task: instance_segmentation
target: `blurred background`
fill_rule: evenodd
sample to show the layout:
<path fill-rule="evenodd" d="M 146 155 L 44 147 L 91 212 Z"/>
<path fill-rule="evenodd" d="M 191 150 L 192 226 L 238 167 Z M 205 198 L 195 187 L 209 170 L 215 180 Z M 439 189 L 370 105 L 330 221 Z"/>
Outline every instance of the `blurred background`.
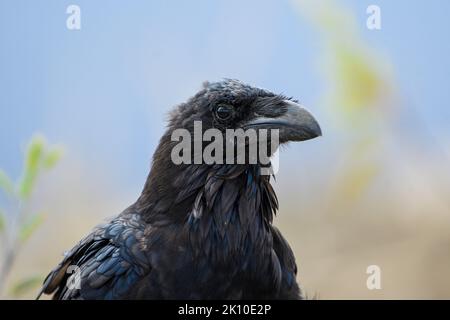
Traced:
<path fill-rule="evenodd" d="M 450 141 L 449 118 L 450 45 L 448 40 L 450 1 L 329 0 L 173 1 L 53 1 L 1 0 L 0 5 L 0 149 L 0 207 L 1 265 L 8 273 L 0 277 L 1 298 L 34 298 L 43 277 L 62 259 L 62 254 L 104 219 L 119 213 L 137 199 L 147 176 L 152 154 L 164 129 L 168 111 L 195 93 L 203 81 L 233 78 L 296 98 L 313 112 L 321 124 L 324 137 L 283 148 L 280 157 L 280 168 L 275 185 L 280 202 L 280 210 L 275 222 L 292 246 L 299 266 L 298 279 L 309 295 L 325 299 L 450 298 Z M 68 30 L 66 8 L 73 3 L 81 8 L 81 30 Z M 378 265 L 381 271 L 381 289 L 370 291 L 366 285 L 369 265 Z M 370 30 L 365 23 L 371 14 L 366 11 L 370 5 L 378 5 L 381 15 L 381 30 Z"/>

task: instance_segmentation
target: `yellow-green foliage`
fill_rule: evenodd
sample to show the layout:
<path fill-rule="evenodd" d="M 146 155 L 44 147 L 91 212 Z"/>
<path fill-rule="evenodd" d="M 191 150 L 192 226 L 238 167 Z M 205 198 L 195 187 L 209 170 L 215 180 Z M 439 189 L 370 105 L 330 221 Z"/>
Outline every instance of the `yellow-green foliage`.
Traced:
<path fill-rule="evenodd" d="M 23 199 L 28 199 L 33 189 L 37 177 L 42 169 L 51 169 L 59 160 L 62 154 L 62 149 L 59 147 L 49 147 L 46 142 L 43 136 L 39 135 L 35 135 L 32 139 L 28 147 L 26 155 L 23 173 L 22 177 L 18 185 L 18 195 Z"/>
<path fill-rule="evenodd" d="M 24 210 L 23 208 L 28 208 L 27 203 L 30 199 L 39 176 L 43 171 L 52 169 L 57 164 L 61 157 L 63 152 L 62 148 L 58 146 L 52 146 L 48 144 L 43 136 L 38 134 L 33 136 L 26 150 L 23 171 L 20 178 L 15 185 L 12 180 L 3 170 L 0 170 L 0 190 L 3 190 L 12 204 L 11 209 L 13 211 L 8 214 L 2 209 L 0 209 L 0 233 L 3 243 L 8 244 L 3 247 L 0 269 L 0 295 L 16 255 L 21 246 L 27 241 L 45 220 L 45 215 L 41 213 L 35 214 Z M 14 287 L 10 290 L 12 296 L 19 296 L 38 283 L 38 278 L 40 282 L 42 277 L 33 276 L 21 280 L 12 286 Z"/>
<path fill-rule="evenodd" d="M 302 16 L 315 28 L 323 46 L 323 51 L 319 54 L 317 61 L 324 76 L 325 89 L 322 99 L 325 103 L 324 108 L 330 115 L 330 123 L 336 123 L 346 141 L 342 148 L 342 165 L 338 163 L 336 179 L 332 184 L 330 198 L 335 200 L 333 206 L 351 206 L 370 186 L 380 170 L 382 165 L 376 156 L 380 149 L 381 136 L 378 131 L 378 126 L 385 123 L 390 114 L 385 104 L 389 99 L 392 84 L 388 64 L 382 55 L 368 45 L 360 35 L 359 30 L 366 27 L 364 23 L 359 25 L 354 14 L 339 2 L 334 0 L 315 1 L 311 0 L 293 0 L 295 7 Z"/>

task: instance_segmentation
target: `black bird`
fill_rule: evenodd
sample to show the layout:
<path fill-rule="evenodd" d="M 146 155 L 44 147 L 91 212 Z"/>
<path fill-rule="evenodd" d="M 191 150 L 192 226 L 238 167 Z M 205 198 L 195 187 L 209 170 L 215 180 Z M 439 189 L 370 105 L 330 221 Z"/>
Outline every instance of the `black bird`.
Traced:
<path fill-rule="evenodd" d="M 170 138 L 175 129 L 185 128 L 194 134 L 194 121 L 201 121 L 203 130 L 216 128 L 222 131 L 233 128 L 279 129 L 280 143 L 311 139 L 321 135 L 321 130 L 314 117 L 292 99 L 233 80 L 228 79 L 214 83 L 205 83 L 198 93 L 172 111 L 167 130 L 161 139 L 154 156 L 151 170 L 141 195 L 135 203 L 109 222 L 98 226 L 67 253 L 62 261 L 47 277 L 39 294 L 53 294 L 53 299 L 301 299 L 303 295 L 296 281 L 297 268 L 293 252 L 279 230 L 272 225 L 272 219 L 278 208 L 278 201 L 270 183 L 270 175 L 261 175 L 261 163 L 227 164 L 175 164 L 171 159 L 172 148 L 178 143 Z"/>

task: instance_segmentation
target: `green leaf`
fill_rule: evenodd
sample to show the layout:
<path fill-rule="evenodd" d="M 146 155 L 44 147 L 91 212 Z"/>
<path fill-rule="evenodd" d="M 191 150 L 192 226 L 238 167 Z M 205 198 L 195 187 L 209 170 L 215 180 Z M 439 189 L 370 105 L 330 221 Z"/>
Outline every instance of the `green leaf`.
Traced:
<path fill-rule="evenodd" d="M 20 228 L 19 238 L 22 243 L 26 242 L 30 237 L 37 229 L 45 221 L 46 217 L 44 214 L 37 214 L 33 216 L 26 222 L 26 223 L 22 225 L 21 230 Z"/>
<path fill-rule="evenodd" d="M 6 224 L 6 220 L 4 211 L 1 208 L 0 210 L 0 233 L 3 232 L 4 229 Z"/>
<path fill-rule="evenodd" d="M 13 195 L 14 193 L 14 186 L 11 180 L 8 176 L 4 171 L 0 169 L 0 189 L 2 189 L 9 195 Z"/>
<path fill-rule="evenodd" d="M 44 158 L 43 163 L 43 167 L 46 169 L 50 169 L 54 167 L 59 161 L 63 155 L 64 151 L 62 147 L 55 147 L 47 153 Z"/>
<path fill-rule="evenodd" d="M 32 290 L 38 287 L 42 284 L 43 278 L 42 276 L 38 276 L 34 275 L 36 276 L 31 276 L 19 281 L 14 284 L 10 290 L 10 292 L 11 296 L 16 297 L 22 296 L 31 290 Z"/>
<path fill-rule="evenodd" d="M 34 186 L 36 178 L 39 172 L 40 166 L 44 152 L 44 148 L 46 143 L 44 138 L 40 135 L 34 135 L 29 145 L 26 153 L 25 166 L 23 174 L 21 181 L 19 185 L 19 194 L 22 199 L 26 199 L 30 196 Z"/>

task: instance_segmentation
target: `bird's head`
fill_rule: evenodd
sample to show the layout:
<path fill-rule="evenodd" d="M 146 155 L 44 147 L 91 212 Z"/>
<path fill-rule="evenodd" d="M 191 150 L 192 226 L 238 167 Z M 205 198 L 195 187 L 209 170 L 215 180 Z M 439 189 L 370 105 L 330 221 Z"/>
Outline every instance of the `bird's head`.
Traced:
<path fill-rule="evenodd" d="M 318 123 L 312 115 L 296 101 L 279 94 L 275 94 L 264 89 L 253 87 L 237 80 L 228 79 L 213 83 L 205 82 L 202 89 L 186 103 L 179 105 L 170 115 L 169 131 L 181 128 L 187 129 L 190 133 L 194 134 L 194 122 L 201 122 L 203 131 L 210 129 L 219 129 L 224 135 L 226 129 L 265 129 L 269 130 L 278 129 L 280 143 L 292 141 L 302 141 L 311 139 L 321 135 L 321 129 Z"/>
<path fill-rule="evenodd" d="M 292 141 L 304 141 L 321 135 L 320 126 L 310 113 L 293 99 L 269 91 L 244 84 L 239 81 L 229 79 L 220 82 L 204 83 L 203 88 L 186 102 L 178 106 L 171 112 L 167 131 L 163 136 L 154 155 L 152 169 L 140 200 L 141 204 L 152 207 L 153 212 L 165 212 L 175 205 L 186 205 L 186 211 L 190 210 L 193 200 L 203 187 L 207 188 L 212 181 L 212 177 L 237 176 L 249 169 L 258 171 L 257 175 L 261 175 L 259 152 L 256 164 L 248 167 L 246 162 L 229 163 L 228 150 L 221 150 L 228 147 L 227 131 L 239 129 L 246 132 L 251 129 L 258 132 L 256 141 L 244 139 L 245 161 L 251 160 L 246 152 L 251 150 L 252 143 L 266 148 L 265 154 L 270 157 L 273 153 L 272 146 Z M 204 158 L 208 145 L 221 140 L 222 144 L 216 144 L 213 153 L 217 162 L 209 162 Z M 277 130 L 277 143 L 273 143 L 271 130 Z M 267 135 L 265 140 L 260 139 L 261 129 L 265 129 Z M 207 130 L 214 130 L 214 135 L 205 140 Z M 179 163 L 173 157 L 175 153 L 184 161 Z M 196 124 L 201 124 L 199 138 Z M 180 146 L 185 139 L 184 147 L 189 147 L 187 151 Z M 217 158 L 218 151 L 224 152 Z M 200 152 L 200 161 L 196 156 Z"/>

